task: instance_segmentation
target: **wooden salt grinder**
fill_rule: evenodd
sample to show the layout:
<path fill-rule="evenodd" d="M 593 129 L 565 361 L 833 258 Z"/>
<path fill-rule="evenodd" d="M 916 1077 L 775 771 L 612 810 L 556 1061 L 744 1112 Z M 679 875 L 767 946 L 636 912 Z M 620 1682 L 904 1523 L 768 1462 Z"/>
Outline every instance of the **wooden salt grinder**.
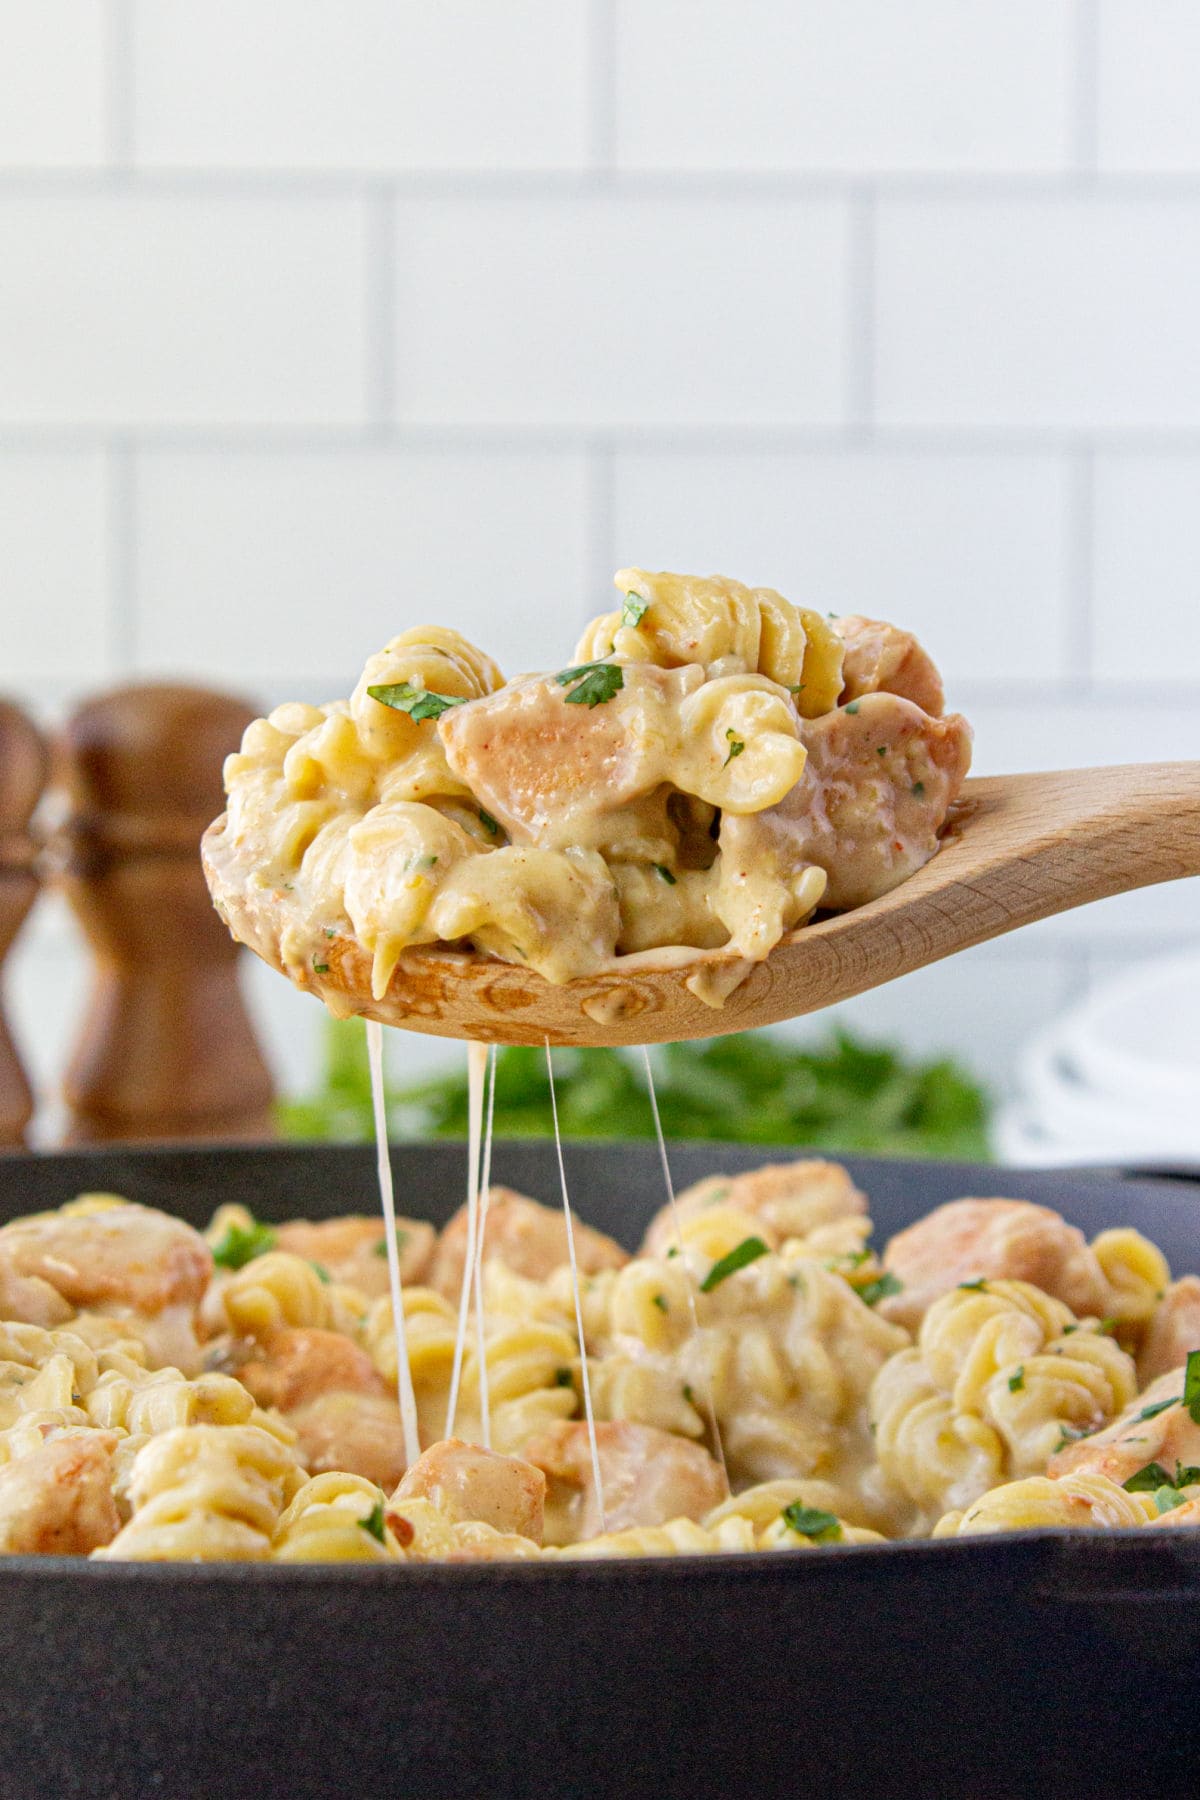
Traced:
<path fill-rule="evenodd" d="M 35 864 L 37 848 L 28 826 L 46 784 L 49 771 L 48 747 L 32 721 L 14 704 L 0 700 L 0 966 L 5 958 L 38 893 L 39 879 Z M 0 1147 L 21 1147 L 34 1104 L 29 1084 L 18 1058 L 0 1004 Z"/>
<path fill-rule="evenodd" d="M 255 714 L 239 700 L 193 687 L 145 684 L 118 689 L 80 706 L 65 728 L 60 751 L 71 813 L 64 828 L 64 887 L 96 958 L 90 1003 L 64 1082 L 71 1118 L 68 1141 L 162 1138 L 245 1139 L 271 1136 L 272 1081 L 251 1027 L 238 985 L 238 950 L 212 906 L 199 861 L 199 836 L 223 807 L 222 764 Z"/>

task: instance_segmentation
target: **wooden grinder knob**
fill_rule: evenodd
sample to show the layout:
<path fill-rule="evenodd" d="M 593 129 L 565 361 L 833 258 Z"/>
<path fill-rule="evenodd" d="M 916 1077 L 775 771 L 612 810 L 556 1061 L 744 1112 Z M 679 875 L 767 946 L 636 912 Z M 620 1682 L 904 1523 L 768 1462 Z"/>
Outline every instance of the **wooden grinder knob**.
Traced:
<path fill-rule="evenodd" d="M 199 861 L 199 836 L 223 806 L 222 765 L 255 715 L 246 704 L 221 694 L 183 686 L 146 684 L 118 689 L 82 705 L 68 722 L 61 741 L 62 771 L 71 810 L 64 829 L 66 893 L 94 952 L 95 972 L 88 1009 L 64 1082 L 71 1114 L 70 1141 L 148 1138 L 250 1138 L 271 1135 L 272 1082 L 246 1012 L 238 984 L 238 950 L 212 907 Z"/>
<path fill-rule="evenodd" d="M 39 881 L 35 865 L 36 846 L 28 826 L 45 787 L 49 771 L 48 749 L 38 729 L 16 705 L 0 700 L 0 967 L 38 893 Z M 20 1147 L 24 1141 L 24 1132 L 33 1111 L 33 1096 L 15 1050 L 0 1004 L 0 1147 Z"/>

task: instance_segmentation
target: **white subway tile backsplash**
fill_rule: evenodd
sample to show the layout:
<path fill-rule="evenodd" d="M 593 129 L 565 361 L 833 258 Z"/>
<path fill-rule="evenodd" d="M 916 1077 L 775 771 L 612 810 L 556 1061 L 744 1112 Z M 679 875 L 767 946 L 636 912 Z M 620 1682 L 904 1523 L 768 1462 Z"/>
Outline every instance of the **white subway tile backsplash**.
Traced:
<path fill-rule="evenodd" d="M 1195 323 L 1200 310 L 1200 200 L 1161 198 L 1030 197 L 886 198 L 879 202 L 875 355 L 879 420 L 885 424 L 963 427 L 1060 427 L 1073 429 L 1200 426 L 1200 359 L 1195 354 Z"/>
<path fill-rule="evenodd" d="M 1192 0 L 1098 0 L 1098 87 L 1097 120 L 1099 164 L 1104 171 L 1200 171 L 1200 10 Z"/>
<path fill-rule="evenodd" d="M 1061 461 L 1049 455 L 903 453 L 881 450 L 792 454 L 631 452 L 617 455 L 613 554 L 620 564 L 729 574 L 750 583 L 774 586 L 794 600 L 820 609 L 893 618 L 921 635 L 953 688 L 955 680 L 1024 683 L 1030 671 L 1030 643 L 1036 643 L 1039 674 L 1051 677 L 1066 673 L 1066 479 Z"/>
<path fill-rule="evenodd" d="M 399 416 L 403 421 L 542 424 L 828 423 L 843 417 L 847 287 L 846 220 L 843 204 L 828 199 L 568 198 L 498 197 L 488 200 L 402 201 L 398 209 L 397 380 Z"/>
<path fill-rule="evenodd" d="M 493 654 L 508 674 L 566 659 L 586 611 L 586 469 L 580 455 L 357 451 L 208 454 L 144 453 L 136 472 L 140 562 L 137 575 L 136 662 L 143 671 L 173 670 L 247 687 L 271 703 L 287 696 L 290 684 L 316 685 L 321 700 L 348 692 L 366 656 L 397 632 L 424 621 L 451 624 Z"/>
<path fill-rule="evenodd" d="M 1193 759 L 1200 753 L 1200 710 L 1191 698 L 1135 698 L 1104 693 L 1089 695 L 1031 693 L 1008 701 L 977 697 L 969 690 L 956 698 L 976 727 L 974 773 L 982 775 Z"/>
<path fill-rule="evenodd" d="M 41 168 L 80 167 L 98 164 L 105 159 L 105 26 L 107 7 L 99 0 L 0 0 L 0 168 Z"/>
<path fill-rule="evenodd" d="M 1147 683 L 1160 693 L 1179 683 L 1190 683 L 1200 692 L 1200 456 L 1112 454 L 1098 457 L 1095 474 L 1095 587 L 1092 664 L 1096 677 L 1113 682 Z M 1200 755 L 1200 701 L 1196 699 L 1196 753 Z"/>
<path fill-rule="evenodd" d="M 690 1 L 683 13 L 676 0 L 617 0 L 618 162 L 629 167 L 663 169 L 749 169 L 1021 171 L 1062 168 L 1069 158 L 1073 6 L 1065 0 L 915 0 L 839 0 L 792 0 Z"/>
<path fill-rule="evenodd" d="M 233 168 L 502 169 L 579 167 L 587 158 L 587 0 L 436 0 L 214 0 L 137 0 L 134 14 L 135 158 L 141 165 Z"/>
<path fill-rule="evenodd" d="M 350 422 L 365 417 L 365 231 L 362 204 L 353 199 L 217 194 L 117 194 L 95 191 L 0 194 L 0 422 L 30 424 L 71 422 L 85 425 Z"/>
<path fill-rule="evenodd" d="M 3 617 L 3 645 L 0 649 L 0 691 L 17 698 L 42 679 L 58 679 L 69 671 L 94 685 L 111 667 L 109 632 L 107 480 L 105 456 L 98 452 L 10 451 L 0 457 L 0 607 Z"/>

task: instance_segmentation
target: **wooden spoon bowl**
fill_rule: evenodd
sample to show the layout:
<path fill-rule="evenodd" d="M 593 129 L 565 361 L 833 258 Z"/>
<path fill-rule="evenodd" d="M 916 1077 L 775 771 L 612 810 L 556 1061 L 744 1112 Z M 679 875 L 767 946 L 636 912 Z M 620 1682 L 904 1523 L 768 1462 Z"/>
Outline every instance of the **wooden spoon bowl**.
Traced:
<path fill-rule="evenodd" d="M 280 951 L 287 897 L 267 888 L 250 892 L 232 876 L 218 821 L 204 837 L 204 862 L 214 899 L 233 933 L 269 963 L 321 997 L 338 1016 L 358 1014 L 410 1030 L 477 1041 L 534 1045 L 632 1045 L 709 1037 L 771 1024 L 818 1010 L 1039 919 L 1130 889 L 1200 874 L 1200 761 L 1054 772 L 967 781 L 934 860 L 887 895 L 856 910 L 827 917 L 786 936 L 763 964 L 747 965 L 728 952 L 664 949 L 619 958 L 599 973 L 554 986 L 529 970 L 483 955 L 430 946 L 405 951 L 382 1001 L 371 998 L 371 956 L 351 937 L 335 937 L 322 952 L 322 971 L 287 969 Z M 717 1008 L 699 998 L 695 987 L 735 980 L 748 967 L 750 972 Z"/>

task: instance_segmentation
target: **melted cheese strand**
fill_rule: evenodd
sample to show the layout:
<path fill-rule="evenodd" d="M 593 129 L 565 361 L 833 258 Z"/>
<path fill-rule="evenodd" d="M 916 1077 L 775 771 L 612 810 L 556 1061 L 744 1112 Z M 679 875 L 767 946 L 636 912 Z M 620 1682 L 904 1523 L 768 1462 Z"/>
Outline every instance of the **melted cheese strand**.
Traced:
<path fill-rule="evenodd" d="M 367 1019 L 366 1030 L 376 1143 L 378 1176 L 384 1221 L 393 1319 L 397 1354 L 397 1388 L 404 1435 L 406 1463 L 411 1468 L 420 1455 L 417 1412 L 408 1352 L 393 1187 L 388 1138 L 383 1075 L 383 1030 L 378 1021 Z"/>
<path fill-rule="evenodd" d="M 556 1097 L 551 1046 L 547 1036 L 545 1043 L 551 1105 L 572 1279 L 572 1285 L 580 1354 L 583 1398 L 602 1534 L 607 1530 L 602 1479 L 591 1396 L 578 1269 Z"/>
<path fill-rule="evenodd" d="M 483 1103 L 483 1082 L 488 1047 L 472 1041 L 467 1044 L 468 1078 L 468 1149 L 467 1238 L 461 1285 L 453 1364 L 444 1435 L 448 1439 L 453 1436 L 464 1359 L 473 1273 L 476 1257 L 480 1161 Z"/>
<path fill-rule="evenodd" d="M 489 1388 L 486 1353 L 485 1311 L 483 1295 L 483 1270 L 485 1239 L 490 1189 L 497 1055 L 497 1046 L 490 1047 L 490 1062 L 487 1107 L 484 1134 L 474 1278 L 479 1374 L 479 1388 L 481 1440 L 485 1448 L 491 1449 Z"/>
<path fill-rule="evenodd" d="M 664 1133 L 662 1127 L 648 1047 L 642 1046 L 642 1055 L 647 1079 L 649 1096 L 663 1175 L 670 1206 L 677 1248 L 687 1284 L 688 1302 L 694 1343 L 700 1348 L 700 1332 L 693 1272 L 686 1256 L 681 1225 Z M 706 1367 L 703 1385 L 705 1409 L 728 1494 L 732 1492 L 730 1485 L 722 1438 L 716 1412 L 710 1373 Z"/>

